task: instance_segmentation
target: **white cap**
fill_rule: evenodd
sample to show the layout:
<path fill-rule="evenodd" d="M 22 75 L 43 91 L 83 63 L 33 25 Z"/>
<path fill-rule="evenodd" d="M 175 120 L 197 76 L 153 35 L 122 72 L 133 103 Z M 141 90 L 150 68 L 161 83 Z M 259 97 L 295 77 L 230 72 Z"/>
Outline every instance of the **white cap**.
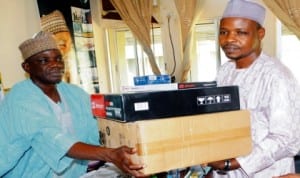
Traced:
<path fill-rule="evenodd" d="M 245 0 L 230 0 L 227 5 L 223 14 L 222 19 L 228 17 L 237 17 L 249 19 L 254 21 L 258 23 L 263 26 L 265 17 L 265 8 L 259 4 Z"/>

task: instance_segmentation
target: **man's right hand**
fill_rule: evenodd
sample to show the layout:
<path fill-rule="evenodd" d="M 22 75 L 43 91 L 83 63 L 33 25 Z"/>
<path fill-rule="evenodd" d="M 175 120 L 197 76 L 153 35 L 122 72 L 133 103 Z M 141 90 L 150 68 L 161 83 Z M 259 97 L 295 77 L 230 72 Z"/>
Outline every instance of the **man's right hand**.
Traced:
<path fill-rule="evenodd" d="M 108 156 L 109 160 L 109 162 L 112 162 L 114 164 L 125 173 L 132 175 L 136 177 L 147 177 L 141 171 L 144 167 L 145 166 L 141 163 L 134 163 L 132 160 L 132 155 L 135 154 L 136 154 L 136 149 L 125 146 L 120 146 L 122 147 L 111 149 L 112 148 L 108 148 L 109 150 Z"/>

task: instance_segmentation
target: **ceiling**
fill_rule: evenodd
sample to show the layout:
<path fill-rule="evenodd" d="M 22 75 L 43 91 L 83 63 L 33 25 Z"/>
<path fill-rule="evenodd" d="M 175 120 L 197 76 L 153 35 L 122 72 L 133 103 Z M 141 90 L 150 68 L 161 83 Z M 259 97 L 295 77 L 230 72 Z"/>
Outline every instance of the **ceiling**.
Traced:
<path fill-rule="evenodd" d="M 103 9 L 102 13 L 102 17 L 103 19 L 118 20 L 122 20 L 122 19 L 117 11 L 111 3 L 110 0 L 102 0 L 102 9 Z M 157 21 L 152 15 L 152 23 L 157 23 Z"/>
<path fill-rule="evenodd" d="M 102 0 L 102 7 L 103 11 L 102 14 L 102 18 L 106 19 L 117 20 L 121 20 L 121 17 L 120 16 L 114 7 L 111 3 L 110 0 Z"/>

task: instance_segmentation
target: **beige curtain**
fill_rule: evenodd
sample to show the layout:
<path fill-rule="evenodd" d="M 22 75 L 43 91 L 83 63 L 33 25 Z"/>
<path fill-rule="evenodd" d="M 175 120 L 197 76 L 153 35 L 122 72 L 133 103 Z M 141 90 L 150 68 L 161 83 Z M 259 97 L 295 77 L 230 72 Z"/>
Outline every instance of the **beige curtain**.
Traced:
<path fill-rule="evenodd" d="M 193 28 L 198 17 L 199 17 L 200 11 L 200 4 L 199 0 L 175 0 L 175 4 L 179 15 L 181 27 L 181 35 L 183 51 L 183 55 L 181 73 L 181 77 L 180 81 L 183 82 L 187 81 L 189 70 L 190 72 L 191 64 L 191 57 L 193 46 L 193 36 L 194 32 Z"/>
<path fill-rule="evenodd" d="M 113 5 L 119 13 L 122 19 L 128 26 L 143 48 L 143 49 L 148 56 L 150 64 L 151 64 L 152 70 L 154 74 L 159 75 L 160 71 L 156 63 L 155 58 L 153 52 L 151 48 L 151 41 L 150 32 L 151 28 L 152 6 L 152 0 L 110 0 Z"/>
<path fill-rule="evenodd" d="M 281 21 L 288 29 L 295 33 L 295 34 L 300 40 L 300 1 L 298 0 L 263 0 L 264 2 L 268 7 Z"/>

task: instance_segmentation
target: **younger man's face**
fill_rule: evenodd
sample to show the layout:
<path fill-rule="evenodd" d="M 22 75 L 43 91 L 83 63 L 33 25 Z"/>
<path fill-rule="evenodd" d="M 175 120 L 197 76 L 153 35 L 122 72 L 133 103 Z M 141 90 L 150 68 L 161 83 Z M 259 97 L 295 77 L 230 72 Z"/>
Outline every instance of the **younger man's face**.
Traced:
<path fill-rule="evenodd" d="M 233 17 L 229 17 L 221 20 L 220 26 L 219 39 L 219 43 L 225 54 L 229 58 L 235 60 L 239 60 L 250 56 L 255 53 L 258 54 L 261 49 L 261 41 L 264 36 L 264 28 L 258 28 L 258 24 L 254 21 L 248 19 L 242 18 Z"/>

